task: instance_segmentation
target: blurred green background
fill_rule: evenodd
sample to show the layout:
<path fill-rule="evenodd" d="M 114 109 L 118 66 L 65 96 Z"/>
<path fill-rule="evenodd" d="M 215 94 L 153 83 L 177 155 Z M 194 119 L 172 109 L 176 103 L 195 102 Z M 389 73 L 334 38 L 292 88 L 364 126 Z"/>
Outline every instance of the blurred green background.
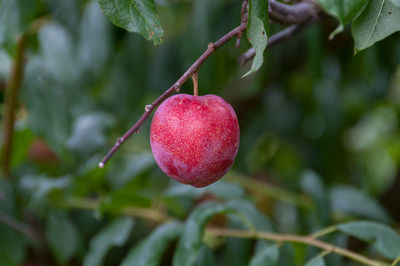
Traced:
<path fill-rule="evenodd" d="M 217 39 L 240 23 L 240 1 L 226 0 L 156 0 L 164 31 L 163 44 L 155 46 L 138 35 L 129 33 L 112 25 L 100 10 L 97 1 L 73 0 L 0 0 L 0 84 L 1 118 L 4 118 L 4 92 L 16 51 L 16 37 L 41 17 L 46 20 L 27 44 L 25 69 L 17 106 L 10 176 L 0 178 L 0 214 L 28 230 L 28 236 L 0 222 L 0 265 L 118 265 L 135 245 L 153 230 L 157 223 L 139 218 L 130 218 L 127 208 L 137 207 L 149 209 L 184 220 L 195 206 L 211 199 L 227 202 L 237 200 L 249 202 L 269 219 L 273 229 L 279 232 L 307 234 L 329 225 L 350 220 L 367 219 L 395 226 L 400 220 L 400 177 L 399 172 L 400 150 L 400 39 L 398 33 L 353 56 L 353 43 L 349 28 L 330 42 L 327 35 L 336 27 L 335 19 L 325 19 L 288 41 L 266 51 L 264 65 L 257 73 L 242 79 L 251 65 L 239 66 L 236 59 L 250 47 L 244 37 L 238 50 L 233 40 L 215 52 L 199 70 L 199 94 L 217 94 L 232 104 L 238 116 L 241 130 L 240 150 L 232 170 L 220 181 L 204 189 L 195 189 L 172 181 L 159 170 L 152 156 L 149 143 L 150 120 L 145 123 L 139 133 L 127 141 L 103 170 L 98 168 L 99 161 L 113 144 L 143 113 L 145 105 L 150 103 L 175 82 L 206 48 L 209 42 Z M 247 265 L 255 247 L 252 240 L 229 239 L 222 242 L 212 238 L 204 242 L 196 265 Z M 280 265 L 301 265 L 318 250 L 302 245 L 284 244 L 281 251 Z M 362 244 L 338 234 L 334 234 L 325 240 L 377 258 L 379 254 Z M 358 265 L 334 255 L 328 255 L 326 265 Z M 239 227 L 237 218 L 219 218 L 212 222 L 218 225 Z M 171 265 L 174 243 L 162 255 L 162 265 Z M 192 84 L 189 80 L 181 89 L 181 93 L 192 93 Z M 281 26 L 271 25 L 271 33 L 279 31 Z"/>

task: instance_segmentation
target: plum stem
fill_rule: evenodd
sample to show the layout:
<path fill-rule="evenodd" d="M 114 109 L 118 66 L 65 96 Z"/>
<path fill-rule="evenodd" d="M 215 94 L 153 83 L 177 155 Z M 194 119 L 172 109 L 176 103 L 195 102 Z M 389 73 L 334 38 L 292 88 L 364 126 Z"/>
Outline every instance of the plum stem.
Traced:
<path fill-rule="evenodd" d="M 113 146 L 98 165 L 103 168 L 108 161 L 119 148 L 130 136 L 136 132 L 150 115 L 155 108 L 175 92 L 178 92 L 180 88 L 187 80 L 190 77 L 199 70 L 200 66 L 219 48 L 233 38 L 237 36 L 237 47 L 240 43 L 240 38 L 246 29 L 248 17 L 247 6 L 249 0 L 244 0 L 241 10 L 241 21 L 240 25 L 230 31 L 214 42 L 209 43 L 207 49 L 203 53 L 186 71 L 175 83 L 151 104 L 146 107 L 145 111 L 139 119 L 122 137 L 118 139 L 114 146 Z M 275 0 L 269 0 L 269 9 L 268 11 L 271 19 L 279 23 L 288 24 L 294 23 L 299 24 L 305 23 L 315 18 L 320 12 L 320 7 L 311 0 L 290 5 L 278 2 Z M 280 38 L 274 42 L 284 40 L 294 34 L 290 31 L 284 34 L 286 38 Z M 249 56 L 243 60 L 249 60 L 254 57 L 253 51 L 249 51 Z M 196 90 L 193 94 L 197 95 Z"/>
<path fill-rule="evenodd" d="M 196 71 L 191 75 L 193 82 L 193 94 L 194 96 L 198 96 L 198 71 Z"/>

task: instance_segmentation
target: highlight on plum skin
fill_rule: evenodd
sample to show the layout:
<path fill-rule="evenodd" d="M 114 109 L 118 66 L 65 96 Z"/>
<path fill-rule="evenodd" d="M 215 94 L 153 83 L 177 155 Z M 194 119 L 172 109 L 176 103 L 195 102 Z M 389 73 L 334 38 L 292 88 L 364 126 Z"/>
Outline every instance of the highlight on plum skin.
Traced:
<path fill-rule="evenodd" d="M 185 94 L 178 94 L 169 98 L 161 104 L 155 113 L 151 125 L 150 142 L 153 155 L 160 169 L 168 176 L 179 182 L 197 187 L 204 187 L 217 181 L 230 169 L 238 152 L 240 135 L 238 120 L 235 112 L 231 106 L 219 96 L 213 95 L 196 96 Z"/>

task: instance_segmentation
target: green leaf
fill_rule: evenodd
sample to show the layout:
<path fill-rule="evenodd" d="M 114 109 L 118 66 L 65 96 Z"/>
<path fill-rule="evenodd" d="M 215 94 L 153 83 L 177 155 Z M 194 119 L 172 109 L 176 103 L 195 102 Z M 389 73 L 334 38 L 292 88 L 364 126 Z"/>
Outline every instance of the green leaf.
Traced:
<path fill-rule="evenodd" d="M 279 257 L 279 250 L 277 246 L 275 245 L 264 245 L 263 247 L 258 250 L 257 251 L 251 260 L 249 264 L 249 266 L 273 266 L 277 265 Z"/>
<path fill-rule="evenodd" d="M 273 231 L 272 228 L 272 222 L 263 214 L 259 211 L 257 209 L 251 202 L 243 200 L 232 200 L 226 203 L 226 206 L 231 208 L 236 211 L 239 215 L 240 218 L 242 214 L 244 219 L 245 220 L 242 220 L 245 224 L 250 222 L 252 224 L 248 224 L 248 227 L 253 227 L 258 230 L 269 231 Z"/>
<path fill-rule="evenodd" d="M 15 0 L 0 0 L 0 46 L 5 47 L 7 51 L 14 55 L 15 52 L 16 36 L 23 33 L 28 26 L 28 24 L 32 21 L 36 11 L 37 11 L 37 1 Z"/>
<path fill-rule="evenodd" d="M 138 32 L 145 38 L 148 40 L 153 40 L 155 45 L 160 44 L 162 41 L 163 29 L 162 31 L 160 20 L 155 5 L 154 0 L 99 0 L 100 6 L 104 13 L 110 20 L 114 24 L 125 29 L 130 32 Z"/>
<path fill-rule="evenodd" d="M 390 0 L 393 4 L 400 8 L 400 0 Z"/>
<path fill-rule="evenodd" d="M 339 225 L 338 228 L 341 231 L 347 234 L 357 238 L 371 243 L 381 254 L 390 259 L 394 259 L 400 256 L 400 235 L 395 231 L 389 227 L 385 225 L 374 222 L 363 221 L 361 222 L 352 222 Z"/>
<path fill-rule="evenodd" d="M 78 249 L 79 245 L 79 234 L 77 230 L 73 224 L 66 215 L 52 213 L 47 217 L 46 230 L 46 240 L 55 258 L 59 264 L 64 265 L 75 255 Z"/>
<path fill-rule="evenodd" d="M 328 223 L 330 222 L 330 218 L 331 212 L 329 197 L 326 189 L 322 181 L 320 176 L 319 176 L 314 172 L 310 170 L 306 170 L 302 175 L 301 182 L 301 186 L 304 191 L 311 196 L 314 201 L 317 208 L 312 214 L 316 214 L 322 218 L 322 220 Z"/>
<path fill-rule="evenodd" d="M 316 257 L 315 257 L 309 260 L 305 265 L 306 266 L 325 266 L 325 262 L 323 258 L 318 256 Z"/>
<path fill-rule="evenodd" d="M 249 41 L 254 48 L 256 53 L 250 70 L 242 77 L 244 77 L 258 70 L 261 66 L 263 62 L 263 55 L 265 48 L 266 50 L 268 35 L 267 37 L 268 27 L 268 0 L 249 0 L 249 15 L 247 27 L 247 37 Z"/>
<path fill-rule="evenodd" d="M 28 154 L 29 149 L 34 138 L 34 136 L 32 132 L 27 128 L 26 123 L 20 123 L 15 126 L 15 129 L 13 137 L 14 138 L 12 150 L 13 151 L 11 155 L 12 155 L 10 164 L 12 168 L 23 162 L 27 159 L 26 158 Z"/>
<path fill-rule="evenodd" d="M 175 222 L 170 222 L 172 223 L 167 223 L 160 226 L 155 230 L 146 238 L 129 252 L 127 256 L 123 261 L 121 265 L 124 266 L 128 266 L 132 265 L 139 266 L 155 266 L 159 265 L 161 257 L 163 253 L 170 243 L 172 241 L 181 235 L 183 229 L 183 225 L 179 223 Z"/>
<path fill-rule="evenodd" d="M 106 113 L 98 112 L 83 114 L 76 118 L 74 121 L 72 132 L 70 137 L 66 142 L 66 146 L 77 153 L 84 154 L 90 153 L 97 150 L 102 147 L 106 144 L 106 137 L 104 133 L 106 129 L 110 127 L 113 123 L 112 117 Z"/>
<path fill-rule="evenodd" d="M 387 223 L 391 222 L 391 218 L 387 212 L 375 199 L 370 197 L 366 194 L 358 189 L 346 186 L 336 186 L 331 189 L 330 194 L 331 201 L 332 207 L 335 212 L 350 214 L 358 216 L 364 218 L 373 219 L 382 222 Z"/>
<path fill-rule="evenodd" d="M 66 188 L 71 185 L 71 177 L 68 176 L 51 178 L 44 175 L 38 176 L 24 176 L 20 181 L 20 185 L 22 189 L 31 194 L 31 203 L 35 203 L 42 200 L 51 192 L 55 190 L 62 190 Z"/>
<path fill-rule="evenodd" d="M 59 24 L 53 22 L 49 22 L 43 26 L 38 34 L 39 47 L 39 51 L 33 55 L 27 63 L 22 91 L 27 110 L 30 114 L 27 119 L 30 129 L 38 136 L 44 139 L 57 154 L 61 157 L 64 152 L 64 143 L 70 134 L 71 118 L 71 110 L 72 102 L 79 103 L 82 97 L 75 98 L 76 87 L 76 79 L 80 72 L 80 66 L 74 62 L 74 48 L 71 33 Z"/>
<path fill-rule="evenodd" d="M 173 262 L 173 266 L 192 266 L 195 262 L 200 250 L 202 243 L 203 236 L 205 227 L 209 220 L 214 216 L 218 214 L 233 212 L 233 209 L 229 207 L 224 204 L 212 202 L 208 202 L 201 205 L 194 209 L 187 220 L 184 231 L 174 255 Z"/>
<path fill-rule="evenodd" d="M 212 250 L 205 244 L 203 244 L 200 249 L 199 254 L 194 265 L 195 266 L 205 266 L 203 265 L 211 266 L 215 266 L 216 264 L 216 259 Z"/>
<path fill-rule="evenodd" d="M 400 9 L 394 5 L 393 1 L 385 0 L 370 0 L 368 4 L 361 14 L 353 21 L 352 28 L 352 32 L 355 43 L 355 52 L 357 52 L 372 46 L 374 43 L 383 39 L 395 32 L 400 30 Z"/>
<path fill-rule="evenodd" d="M 79 44 L 77 45 L 79 62 L 84 70 L 90 73 L 97 74 L 103 69 L 111 50 L 111 40 L 110 36 L 111 32 L 111 25 L 106 17 L 102 13 L 96 0 L 92 0 L 87 5 L 82 15 L 79 31 Z"/>
<path fill-rule="evenodd" d="M 118 219 L 114 221 L 109 225 L 101 231 L 91 240 L 90 245 L 89 252 L 85 255 L 83 266 L 94 266 L 101 265 L 104 258 L 108 250 L 113 246 L 122 246 L 127 240 L 133 227 L 134 223 L 132 219 L 127 217 L 123 217 Z"/>
<path fill-rule="evenodd" d="M 325 11 L 339 19 L 340 23 L 338 27 L 331 34 L 329 38 L 332 39 L 336 34 L 341 32 L 346 24 L 350 22 L 364 7 L 368 2 L 368 0 L 354 0 L 350 1 L 342 0 L 317 0 L 322 7 Z"/>
<path fill-rule="evenodd" d="M 201 188 L 196 188 L 178 183 L 174 182 L 165 192 L 165 196 L 170 198 L 180 196 L 185 196 L 193 198 L 197 198 L 200 197 L 206 193 L 210 193 L 215 195 L 222 199 L 239 198 L 243 196 L 244 192 L 243 188 L 235 184 L 221 180 L 221 181 L 214 183 L 209 186 Z"/>

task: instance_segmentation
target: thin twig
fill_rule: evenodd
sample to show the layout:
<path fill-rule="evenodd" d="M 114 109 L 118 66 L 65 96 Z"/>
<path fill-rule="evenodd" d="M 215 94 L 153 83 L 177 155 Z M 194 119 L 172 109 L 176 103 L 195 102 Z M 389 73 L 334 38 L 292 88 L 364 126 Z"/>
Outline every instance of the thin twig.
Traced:
<path fill-rule="evenodd" d="M 240 25 L 229 32 L 213 43 L 209 43 L 207 49 L 189 68 L 174 84 L 157 99 L 151 104 L 145 106 L 145 111 L 138 121 L 125 133 L 122 137 L 118 138 L 115 144 L 102 160 L 99 164 L 99 168 L 103 168 L 107 162 L 125 141 L 133 134 L 138 131 L 141 126 L 147 119 L 155 108 L 175 92 L 179 90 L 182 84 L 184 84 L 189 77 L 195 72 L 198 71 L 199 67 L 203 64 L 212 53 L 231 39 L 238 35 L 239 32 L 243 32 L 246 27 L 246 22 L 242 22 Z"/>
<path fill-rule="evenodd" d="M 166 215 L 155 209 L 136 207 L 128 207 L 117 211 L 120 214 L 141 218 L 159 223 L 165 222 L 172 219 Z M 92 210 L 96 210 L 100 208 L 100 201 L 95 199 L 71 198 L 58 204 L 62 207 Z"/>
<path fill-rule="evenodd" d="M 2 151 L 3 159 L 2 165 L 3 170 L 3 174 L 6 178 L 9 176 L 11 156 L 12 148 L 13 134 L 15 118 L 15 110 L 17 106 L 17 102 L 19 89 L 22 82 L 23 77 L 24 63 L 24 57 L 28 36 L 27 38 L 27 34 L 23 34 L 18 37 L 16 47 L 16 54 L 14 62 L 7 83 L 7 87 L 5 93 L 5 101 L 6 105 L 3 123 L 3 147 Z"/>
<path fill-rule="evenodd" d="M 339 254 L 343 256 L 366 265 L 375 266 L 381 266 L 386 265 L 385 263 L 371 259 L 350 250 L 321 241 L 308 236 L 275 233 L 255 231 L 249 231 L 233 229 L 222 228 L 208 227 L 207 232 L 217 236 L 231 237 L 240 238 L 261 239 L 275 241 L 279 243 L 289 242 L 296 243 L 301 243 L 316 247 L 333 253 Z"/>
<path fill-rule="evenodd" d="M 242 4 L 241 11 L 241 23 L 246 23 L 247 21 L 247 14 L 248 0 L 244 0 Z M 241 47 L 240 46 L 241 39 L 243 34 L 243 32 L 239 32 L 237 36 L 236 47 L 237 48 Z"/>
<path fill-rule="evenodd" d="M 313 233 L 311 236 L 316 239 L 317 238 L 319 238 L 328 234 L 335 232 L 337 230 L 337 226 L 335 225 L 333 225 L 322 229 L 318 231 Z"/>
<path fill-rule="evenodd" d="M 393 262 L 391 265 L 392 266 L 396 266 L 400 261 L 400 256 L 398 256 Z"/>
<path fill-rule="evenodd" d="M 15 118 L 19 89 L 22 83 L 25 61 L 25 50 L 26 50 L 29 37 L 37 32 L 50 18 L 48 15 L 34 20 L 23 34 L 17 37 L 16 48 L 16 55 L 5 89 L 5 104 L 6 104 L 3 123 L 3 147 L 2 152 L 3 160 L 2 164 L 3 174 L 5 177 L 9 177 L 13 137 Z"/>
<path fill-rule="evenodd" d="M 19 232 L 33 240 L 37 240 L 36 239 L 35 235 L 28 225 L 26 225 L 3 213 L 0 212 L 0 223 L 2 223 Z"/>

